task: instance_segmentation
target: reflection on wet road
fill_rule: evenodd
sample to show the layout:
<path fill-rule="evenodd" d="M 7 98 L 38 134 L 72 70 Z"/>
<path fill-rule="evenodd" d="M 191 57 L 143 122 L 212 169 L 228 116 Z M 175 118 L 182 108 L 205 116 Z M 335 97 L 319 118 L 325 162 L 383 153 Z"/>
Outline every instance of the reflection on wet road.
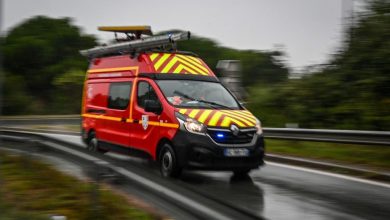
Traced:
<path fill-rule="evenodd" d="M 246 211 L 253 212 L 260 216 L 262 215 L 264 198 L 262 188 L 257 186 L 252 180 L 251 177 L 242 178 L 238 179 L 232 176 L 232 174 L 227 172 L 209 173 L 204 174 L 196 172 L 185 172 L 180 179 L 180 184 L 184 184 L 193 190 L 204 195 L 210 196 L 217 201 L 233 206 L 238 206 Z"/>
<path fill-rule="evenodd" d="M 180 181 L 184 183 L 189 187 L 198 192 L 211 196 L 220 201 L 234 205 L 260 216 L 270 219 L 365 219 L 355 215 L 348 214 L 341 212 L 335 203 L 320 199 L 313 196 L 302 194 L 296 191 L 265 183 L 261 179 L 256 177 L 262 171 L 256 171 L 246 178 L 241 180 L 235 180 L 231 173 L 227 172 L 190 172 L 184 174 Z"/>
<path fill-rule="evenodd" d="M 170 181 L 181 187 L 185 187 L 223 203 L 240 208 L 267 219 L 390 219 L 390 185 L 372 184 L 366 181 L 361 181 L 351 178 L 288 166 L 272 163 L 268 163 L 265 167 L 251 172 L 246 178 L 237 179 L 229 172 L 211 172 L 185 171 L 180 179 Z M 151 167 L 141 160 L 131 158 L 126 156 L 109 153 L 108 155 L 127 162 L 141 168 L 157 178 L 160 178 L 158 170 Z M 64 135 L 50 135 L 63 140 L 81 144 L 80 137 Z"/>

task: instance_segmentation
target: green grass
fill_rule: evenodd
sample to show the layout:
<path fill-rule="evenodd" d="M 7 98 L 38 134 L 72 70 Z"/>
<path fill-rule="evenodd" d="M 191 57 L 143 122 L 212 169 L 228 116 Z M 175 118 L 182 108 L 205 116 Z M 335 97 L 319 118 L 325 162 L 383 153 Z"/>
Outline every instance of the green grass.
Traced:
<path fill-rule="evenodd" d="M 126 198 L 114 193 L 103 186 L 97 187 L 97 185 L 92 183 L 83 182 L 73 177 L 64 174 L 43 163 L 31 160 L 25 157 L 8 155 L 0 150 L 0 219 L 30 219 L 34 220 L 49 219 L 49 216 L 54 214 L 67 216 L 67 220 L 78 219 L 100 219 L 105 220 L 116 219 L 157 219 L 162 218 L 135 207 L 126 200 Z"/>
<path fill-rule="evenodd" d="M 271 153 L 309 158 L 325 160 L 331 162 L 337 162 L 341 164 L 351 164 L 369 168 L 377 169 L 386 171 L 390 171 L 390 146 L 359 145 L 318 142 L 296 141 L 279 140 L 271 139 L 266 139 L 266 152 Z"/>

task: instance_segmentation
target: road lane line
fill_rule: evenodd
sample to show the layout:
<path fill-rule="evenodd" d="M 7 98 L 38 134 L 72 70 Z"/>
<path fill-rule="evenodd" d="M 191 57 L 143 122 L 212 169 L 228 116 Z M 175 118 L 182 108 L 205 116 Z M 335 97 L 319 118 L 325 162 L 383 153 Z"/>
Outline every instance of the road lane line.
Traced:
<path fill-rule="evenodd" d="M 267 162 L 265 163 L 274 166 L 281 167 L 289 169 L 297 170 L 311 173 L 323 175 L 347 180 L 352 181 L 378 186 L 380 186 L 386 188 L 390 188 L 390 184 L 383 183 L 354 177 L 338 174 L 322 171 L 317 170 L 309 168 L 300 167 L 296 166 L 283 164 L 279 163 L 265 161 Z"/>

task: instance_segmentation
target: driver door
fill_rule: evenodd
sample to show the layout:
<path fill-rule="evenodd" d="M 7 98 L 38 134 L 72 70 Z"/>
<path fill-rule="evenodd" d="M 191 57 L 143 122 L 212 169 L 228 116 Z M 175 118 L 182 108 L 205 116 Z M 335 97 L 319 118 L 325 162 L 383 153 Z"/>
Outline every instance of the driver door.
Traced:
<path fill-rule="evenodd" d="M 157 87 L 153 81 L 148 79 L 142 79 L 137 82 L 136 94 L 135 96 L 136 100 L 133 106 L 132 119 L 133 117 L 133 126 L 131 136 L 132 144 L 134 148 L 148 152 L 152 155 L 156 145 L 159 139 L 160 133 L 160 115 L 150 112 L 145 112 L 145 100 L 154 100 L 157 102 L 161 103 L 158 96 L 155 91 Z"/>

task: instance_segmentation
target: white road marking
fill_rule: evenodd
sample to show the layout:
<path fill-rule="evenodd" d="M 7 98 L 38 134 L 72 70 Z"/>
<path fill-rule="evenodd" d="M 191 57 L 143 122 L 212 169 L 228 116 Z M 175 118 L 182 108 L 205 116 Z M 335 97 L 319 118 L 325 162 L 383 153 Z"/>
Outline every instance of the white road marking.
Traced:
<path fill-rule="evenodd" d="M 324 171 L 321 171 L 313 169 L 295 166 L 266 161 L 266 165 L 267 164 L 274 166 L 281 167 L 289 169 L 297 170 L 305 172 L 313 173 L 322 175 L 334 177 L 347 180 L 358 182 L 362 183 L 367 184 L 384 187 L 386 188 L 390 188 L 390 184 L 383 183 L 369 180 L 359 178 L 355 177 L 347 176 L 345 175 L 332 173 Z"/>

